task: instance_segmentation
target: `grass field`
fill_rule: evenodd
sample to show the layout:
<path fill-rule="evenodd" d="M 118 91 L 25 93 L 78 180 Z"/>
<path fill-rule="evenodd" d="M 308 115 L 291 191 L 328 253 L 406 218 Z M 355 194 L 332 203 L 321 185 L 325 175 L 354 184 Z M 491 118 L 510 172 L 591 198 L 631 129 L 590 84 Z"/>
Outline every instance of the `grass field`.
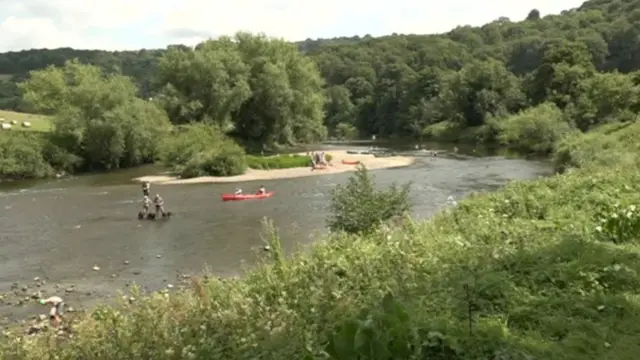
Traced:
<path fill-rule="evenodd" d="M 19 124 L 14 126 L 10 131 L 50 131 L 52 127 L 51 119 L 46 116 L 34 114 L 22 113 L 15 112 L 3 110 L 0 110 L 0 119 L 4 119 L 5 124 L 15 120 Z M 29 128 L 25 128 L 21 126 L 23 121 L 30 122 L 32 126 Z"/>

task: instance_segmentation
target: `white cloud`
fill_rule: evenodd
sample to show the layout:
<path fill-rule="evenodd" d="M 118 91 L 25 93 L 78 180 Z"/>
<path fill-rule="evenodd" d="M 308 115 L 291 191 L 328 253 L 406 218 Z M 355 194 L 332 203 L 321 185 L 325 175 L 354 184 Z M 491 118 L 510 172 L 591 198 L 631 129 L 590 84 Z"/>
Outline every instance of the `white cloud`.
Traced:
<path fill-rule="evenodd" d="M 123 47 L 123 42 L 110 36 L 109 32 L 133 26 L 148 15 L 147 9 L 153 2 L 149 0 L 141 0 L 125 2 L 125 0 L 94 1 L 66 0 L 26 0 L 20 1 L 7 0 L 0 2 L 0 14 L 8 15 L 5 19 L 0 18 L 0 51 L 8 51 L 35 48 L 49 48 L 64 47 L 85 48 L 118 49 Z"/>
<path fill-rule="evenodd" d="M 70 31 L 62 29 L 54 23 L 51 19 L 36 17 L 23 18 L 9 17 L 0 24 L 0 51 L 12 51 L 24 49 L 39 48 L 51 48 L 64 47 L 85 48 L 98 47 L 108 49 L 117 49 L 121 45 L 109 41 L 109 39 L 83 36 L 81 32 Z"/>
<path fill-rule="evenodd" d="M 116 49 L 163 46 L 174 43 L 194 44 L 209 37 L 243 30 L 296 40 L 308 38 L 360 35 L 368 34 L 379 35 L 391 33 L 429 33 L 446 31 L 458 25 L 470 24 L 479 25 L 503 16 L 518 20 L 524 18 L 530 9 L 537 8 L 544 15 L 579 6 L 582 1 L 576 0 L 493 0 L 489 2 L 477 0 L 422 1 L 418 0 L 373 1 L 357 0 L 237 0 L 233 1 L 209 0 L 83 0 L 2 0 L 0 4 L 0 13 L 6 18 L 0 18 L 0 51 L 47 47 L 51 48 L 60 47 Z"/>

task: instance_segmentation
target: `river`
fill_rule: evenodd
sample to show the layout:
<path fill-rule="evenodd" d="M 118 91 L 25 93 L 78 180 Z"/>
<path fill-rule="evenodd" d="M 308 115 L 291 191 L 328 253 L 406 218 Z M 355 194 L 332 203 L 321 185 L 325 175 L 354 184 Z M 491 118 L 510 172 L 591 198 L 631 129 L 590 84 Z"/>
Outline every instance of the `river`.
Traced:
<path fill-rule="evenodd" d="M 130 180 L 135 177 L 149 174 L 145 168 L 102 175 L 91 175 L 34 183 L 15 183 L 0 190 L 0 293 L 7 292 L 15 281 L 32 286 L 35 276 L 48 281 L 40 287 L 50 294 L 59 291 L 75 306 L 87 306 L 106 298 L 133 281 L 153 290 L 176 282 L 179 274 L 196 272 L 206 268 L 219 276 L 234 276 L 254 261 L 256 249 L 262 245 L 260 234 L 262 217 L 270 217 L 279 230 L 284 249 L 288 251 L 311 242 L 316 234 L 324 232 L 329 191 L 349 177 L 350 173 L 281 180 L 265 181 L 263 185 L 277 194 L 272 198 L 258 201 L 220 202 L 220 193 L 233 191 L 236 184 L 155 185 L 151 191 L 163 195 L 167 210 L 176 213 L 169 221 L 140 221 L 135 218 L 140 206 L 140 186 Z M 377 184 L 383 187 L 395 182 L 413 182 L 412 193 L 416 218 L 427 218 L 447 204 L 447 198 L 451 196 L 457 200 L 472 191 L 493 190 L 512 180 L 533 178 L 550 174 L 550 166 L 544 162 L 500 157 L 428 156 L 423 152 L 417 152 L 418 160 L 411 167 L 373 171 Z M 34 305 L 19 306 L 0 302 L 0 317 L 15 318 L 43 311 Z M 247 190 L 260 186 L 256 182 L 238 185 Z M 73 293 L 64 294 L 64 289 L 74 285 Z M 52 284 L 59 284 L 61 290 L 55 290 Z"/>

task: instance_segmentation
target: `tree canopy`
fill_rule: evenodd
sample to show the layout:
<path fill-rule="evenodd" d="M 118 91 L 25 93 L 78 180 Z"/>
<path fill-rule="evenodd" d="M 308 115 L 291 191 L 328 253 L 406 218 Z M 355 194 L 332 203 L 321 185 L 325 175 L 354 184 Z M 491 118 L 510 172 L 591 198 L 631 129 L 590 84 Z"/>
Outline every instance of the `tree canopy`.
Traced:
<path fill-rule="evenodd" d="M 295 46 L 280 40 L 270 39 L 264 36 L 239 33 L 233 38 L 225 37 L 204 42 L 192 49 L 170 48 L 159 61 L 156 83 L 159 89 L 159 95 L 174 123 L 211 122 L 247 141 L 263 144 L 287 144 L 315 141 L 324 138 L 323 111 L 324 101 L 322 80 L 316 66 L 311 59 L 302 55 Z"/>
<path fill-rule="evenodd" d="M 460 26 L 443 35 L 393 35 L 376 38 L 370 36 L 360 37 L 308 40 L 296 44 L 245 34 L 204 42 L 194 49 L 176 44 L 163 50 L 142 50 L 135 52 L 86 51 L 69 49 L 33 50 L 0 54 L 0 107 L 7 109 L 31 110 L 27 102 L 22 101 L 15 83 L 24 79 L 30 72 L 77 58 L 81 63 L 96 65 L 108 73 L 118 72 L 131 77 L 138 87 L 138 95 L 144 98 L 164 96 L 169 117 L 176 123 L 207 120 L 219 123 L 247 141 L 288 143 L 295 141 L 313 141 L 325 135 L 318 119 L 322 117 L 330 133 L 336 135 L 353 126 L 361 136 L 421 136 L 427 126 L 449 120 L 466 125 L 483 125 L 488 116 L 499 116 L 550 101 L 562 109 L 586 112 L 585 86 L 596 86 L 592 79 L 597 71 L 630 73 L 640 69 L 640 28 L 635 22 L 640 16 L 640 1 L 624 2 L 617 0 L 590 0 L 577 9 L 568 10 L 559 15 L 544 16 L 536 9 L 530 10 L 524 21 L 516 22 L 501 18 L 479 27 Z M 594 125 L 594 114 L 579 124 L 581 129 Z M 598 84 L 611 83 L 600 75 Z M 320 71 L 322 79 L 316 75 L 316 66 Z M 587 79 L 591 85 L 580 84 Z"/>
<path fill-rule="evenodd" d="M 55 116 L 55 154 L 67 154 L 53 163 L 81 163 L 88 169 L 132 166 L 158 159 L 158 144 L 170 125 L 204 123 L 229 138 L 250 149 L 315 142 L 327 137 L 404 137 L 495 144 L 543 154 L 554 152 L 556 142 L 572 131 L 587 131 L 604 123 L 633 121 L 640 108 L 640 29 L 635 20 L 640 19 L 640 1 L 592 0 L 559 15 L 544 15 L 534 8 L 518 23 L 503 17 L 479 27 L 460 26 L 442 35 L 393 35 L 376 38 L 370 36 L 314 40 L 292 43 L 258 34 L 239 33 L 234 36 L 208 40 L 194 47 L 173 44 L 166 49 L 131 52 L 86 51 L 69 49 L 33 50 L 0 54 L 0 108 L 37 112 Z M 218 150 L 199 155 L 199 159 L 218 159 Z M 244 163 L 234 151 L 233 169 L 241 169 Z M 535 146 L 524 140 L 541 139 Z M 544 121 L 536 120 L 538 115 L 549 115 Z M 542 132 L 531 138 L 531 132 Z"/>
<path fill-rule="evenodd" d="M 90 169 L 110 169 L 140 165 L 154 160 L 160 140 L 169 129 L 170 123 L 163 110 L 156 104 L 136 97 L 137 88 L 129 78 L 118 74 L 107 75 L 99 68 L 73 60 L 66 62 L 63 67 L 50 67 L 32 73 L 29 79 L 19 85 L 26 99 L 36 110 L 53 116 L 54 128 L 51 140 L 63 152 L 70 155 L 64 158 L 75 160 L 61 164 L 63 168 L 72 168 L 80 166 Z"/>

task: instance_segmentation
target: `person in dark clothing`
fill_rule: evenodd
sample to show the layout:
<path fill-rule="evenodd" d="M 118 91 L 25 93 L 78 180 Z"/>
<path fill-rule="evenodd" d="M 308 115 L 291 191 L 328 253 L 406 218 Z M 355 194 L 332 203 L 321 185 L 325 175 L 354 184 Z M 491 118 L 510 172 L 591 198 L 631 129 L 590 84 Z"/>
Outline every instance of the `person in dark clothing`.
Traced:
<path fill-rule="evenodd" d="M 142 188 L 143 194 L 144 196 L 148 197 L 150 192 L 150 184 L 149 182 L 145 182 L 142 184 Z"/>

